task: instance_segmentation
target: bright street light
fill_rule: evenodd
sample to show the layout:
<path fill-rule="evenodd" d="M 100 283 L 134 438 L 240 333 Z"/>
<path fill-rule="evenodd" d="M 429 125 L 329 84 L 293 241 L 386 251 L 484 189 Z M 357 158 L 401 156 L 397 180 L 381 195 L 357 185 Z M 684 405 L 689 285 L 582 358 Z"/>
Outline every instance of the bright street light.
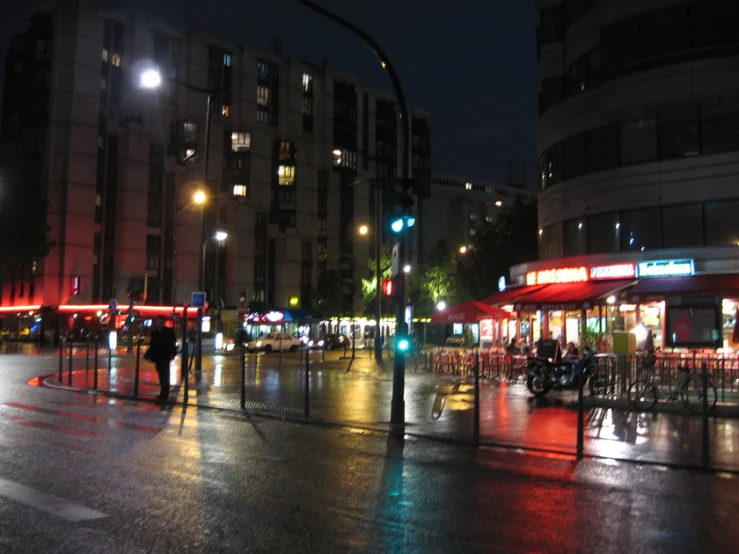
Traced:
<path fill-rule="evenodd" d="M 199 190 L 194 194 L 193 199 L 196 204 L 204 204 L 206 199 L 206 196 L 204 192 Z"/>
<path fill-rule="evenodd" d="M 363 236 L 366 235 L 369 231 L 369 229 L 367 225 L 361 225 L 358 229 L 359 234 Z"/>
<path fill-rule="evenodd" d="M 411 271 L 411 266 L 407 264 L 403 267 L 404 274 L 405 273 L 410 273 Z"/>
<path fill-rule="evenodd" d="M 142 72 L 140 76 L 140 87 L 150 89 L 156 88 L 160 86 L 162 81 L 161 75 L 159 71 L 155 69 L 147 69 Z"/>
<path fill-rule="evenodd" d="M 215 240 L 219 241 L 223 241 L 227 239 L 228 233 L 224 231 L 217 231 L 214 236 Z"/>
<path fill-rule="evenodd" d="M 497 200 L 495 203 L 495 206 L 500 207 L 502 206 L 503 202 L 501 200 Z"/>
<path fill-rule="evenodd" d="M 438 311 L 443 311 L 446 309 L 447 305 L 445 301 L 442 300 L 437 303 L 436 307 Z"/>
<path fill-rule="evenodd" d="M 459 249 L 459 253 L 462 254 L 466 254 L 467 252 L 467 247 L 465 246 L 461 246 Z"/>

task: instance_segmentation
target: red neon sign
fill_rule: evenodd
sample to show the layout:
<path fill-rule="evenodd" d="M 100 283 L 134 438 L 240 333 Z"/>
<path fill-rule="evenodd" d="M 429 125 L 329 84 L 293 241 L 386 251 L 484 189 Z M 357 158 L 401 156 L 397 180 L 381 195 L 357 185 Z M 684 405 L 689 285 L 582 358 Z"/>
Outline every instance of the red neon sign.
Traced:
<path fill-rule="evenodd" d="M 562 283 L 570 283 L 585 282 L 589 280 L 589 275 L 587 267 L 581 266 L 582 267 L 550 269 L 528 272 L 526 278 L 527 286 Z"/>

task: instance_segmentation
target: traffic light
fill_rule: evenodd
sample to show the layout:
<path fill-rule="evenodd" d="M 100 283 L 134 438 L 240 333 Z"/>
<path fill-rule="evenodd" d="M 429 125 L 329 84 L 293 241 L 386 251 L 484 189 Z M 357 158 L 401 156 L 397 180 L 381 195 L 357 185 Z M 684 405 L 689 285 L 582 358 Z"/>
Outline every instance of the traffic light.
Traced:
<path fill-rule="evenodd" d="M 404 322 L 397 326 L 396 333 L 396 348 L 398 352 L 404 353 L 410 351 L 410 340 L 408 336 L 408 329 L 407 324 Z"/>
<path fill-rule="evenodd" d="M 383 279 L 382 282 L 382 290 L 384 295 L 387 296 L 392 296 L 394 291 L 394 288 L 392 279 Z"/>
<path fill-rule="evenodd" d="M 392 232 L 397 234 L 411 227 L 415 224 L 415 218 L 412 214 L 412 210 L 415 202 L 413 195 L 413 185 L 410 179 L 393 181 L 389 191 L 388 212 L 389 216 L 388 219 L 390 228 Z"/>

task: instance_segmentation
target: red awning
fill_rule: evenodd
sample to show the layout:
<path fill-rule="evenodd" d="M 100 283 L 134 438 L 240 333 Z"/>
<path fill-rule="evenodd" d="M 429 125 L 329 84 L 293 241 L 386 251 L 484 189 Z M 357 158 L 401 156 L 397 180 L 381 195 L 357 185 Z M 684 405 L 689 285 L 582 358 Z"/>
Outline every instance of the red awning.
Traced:
<path fill-rule="evenodd" d="M 607 297 L 627 287 L 635 281 L 632 280 L 611 280 L 602 282 L 590 282 L 566 284 L 551 284 L 518 299 L 513 307 L 517 311 L 531 311 L 540 309 L 557 310 L 581 309 L 604 303 Z"/>
<path fill-rule="evenodd" d="M 511 317 L 510 313 L 482 302 L 474 301 L 469 301 L 464 303 L 452 306 L 441 312 L 434 313 L 431 317 L 431 323 L 476 323 L 485 319 L 503 319 Z"/>
<path fill-rule="evenodd" d="M 523 297 L 523 296 L 538 290 L 546 286 L 547 285 L 533 285 L 535 286 L 508 288 L 481 301 L 486 304 L 495 306 L 510 305 L 515 304 L 518 299 Z"/>
<path fill-rule="evenodd" d="M 718 294 L 726 297 L 739 298 L 739 274 L 716 274 L 712 275 L 702 275 L 687 277 L 655 278 L 639 279 L 636 285 L 628 291 L 627 297 L 631 303 L 640 303 L 660 301 L 664 300 L 666 296 L 706 294 Z"/>

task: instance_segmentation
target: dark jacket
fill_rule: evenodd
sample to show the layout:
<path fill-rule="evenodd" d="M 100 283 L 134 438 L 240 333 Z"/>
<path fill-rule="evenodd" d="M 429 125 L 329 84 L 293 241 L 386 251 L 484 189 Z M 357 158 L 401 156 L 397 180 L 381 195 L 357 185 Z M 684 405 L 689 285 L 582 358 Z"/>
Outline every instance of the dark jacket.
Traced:
<path fill-rule="evenodd" d="M 176 337 L 173 329 L 166 327 L 159 329 L 154 329 L 151 334 L 150 344 L 147 354 L 148 358 L 155 362 L 160 361 L 170 361 L 175 357 L 177 349 L 176 342 Z"/>

